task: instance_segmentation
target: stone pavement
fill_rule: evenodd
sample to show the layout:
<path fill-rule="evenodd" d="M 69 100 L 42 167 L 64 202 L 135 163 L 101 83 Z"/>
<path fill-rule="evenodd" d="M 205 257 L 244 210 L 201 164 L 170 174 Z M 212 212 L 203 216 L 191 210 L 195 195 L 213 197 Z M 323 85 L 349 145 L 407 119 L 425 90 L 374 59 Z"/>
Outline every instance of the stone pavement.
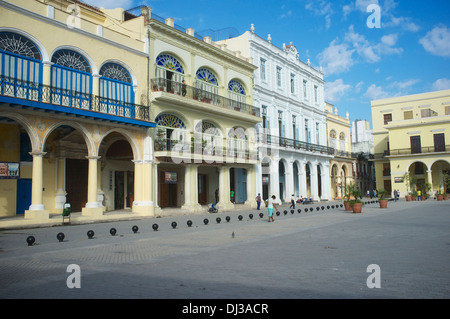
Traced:
<path fill-rule="evenodd" d="M 337 299 L 450 298 L 450 232 L 450 201 L 429 200 L 421 202 L 390 201 L 387 209 L 380 209 L 377 203 L 364 205 L 362 215 L 345 212 L 343 208 L 327 209 L 328 203 L 298 206 L 302 211 L 283 215 L 288 206 L 281 207 L 282 214 L 272 223 L 267 223 L 267 209 L 263 208 L 264 217 L 260 219 L 258 210 L 157 218 L 115 222 L 0 231 L 0 299 L 33 298 L 89 298 L 210 299 L 305 299 L 328 298 Z M 68 289 L 66 281 L 72 273 L 66 270 L 69 264 L 79 264 L 81 288 Z M 367 281 L 371 273 L 366 270 L 371 263 L 379 266 L 380 288 L 368 288 Z M 36 238 L 35 244 L 29 247 L 25 240 L 30 234 Z M 65 239 L 60 243 L 55 236 L 64 231 Z M 89 229 L 95 232 L 94 239 L 89 239 L 86 234 Z M 114 237 L 108 232 L 113 226 L 117 233 Z M 138 233 L 131 232 L 133 224 L 139 227 Z M 304 213 L 305 207 L 313 207 L 315 211 Z M 157 232 L 151 228 L 155 222 L 159 226 Z M 189 228 L 186 223 L 190 219 L 194 224 Z M 177 227 L 172 229 L 172 221 L 177 221 Z M 206 226 L 203 222 L 204 218 L 210 219 Z M 231 216 L 230 222 L 226 222 L 225 216 Z M 315 210 L 324 205 L 324 210 Z M 215 222 L 218 216 L 222 222 Z"/>

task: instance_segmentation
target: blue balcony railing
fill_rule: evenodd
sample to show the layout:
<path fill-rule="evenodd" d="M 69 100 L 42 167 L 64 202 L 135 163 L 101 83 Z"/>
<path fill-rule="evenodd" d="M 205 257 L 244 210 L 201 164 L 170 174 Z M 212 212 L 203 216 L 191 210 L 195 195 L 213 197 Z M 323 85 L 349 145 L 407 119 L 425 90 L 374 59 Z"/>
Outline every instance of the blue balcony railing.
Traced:
<path fill-rule="evenodd" d="M 0 96 L 2 100 L 13 99 L 9 101 L 18 104 L 26 104 L 38 107 L 71 113 L 76 110 L 93 117 L 97 117 L 102 114 L 114 117 L 125 119 L 132 119 L 142 121 L 150 121 L 150 114 L 148 106 L 140 105 L 123 101 L 115 100 L 87 93 L 53 87 L 34 82 L 29 82 L 18 79 L 0 76 Z"/>

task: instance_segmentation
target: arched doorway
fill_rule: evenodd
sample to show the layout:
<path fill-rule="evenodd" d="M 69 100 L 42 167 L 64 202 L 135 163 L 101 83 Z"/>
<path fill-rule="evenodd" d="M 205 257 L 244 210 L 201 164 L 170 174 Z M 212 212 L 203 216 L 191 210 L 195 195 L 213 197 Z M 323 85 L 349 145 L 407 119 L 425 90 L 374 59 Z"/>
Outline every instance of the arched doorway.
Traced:
<path fill-rule="evenodd" d="M 311 171 L 310 164 L 308 163 L 306 164 L 305 165 L 306 183 L 306 188 L 307 197 L 310 198 L 311 198 Z"/>

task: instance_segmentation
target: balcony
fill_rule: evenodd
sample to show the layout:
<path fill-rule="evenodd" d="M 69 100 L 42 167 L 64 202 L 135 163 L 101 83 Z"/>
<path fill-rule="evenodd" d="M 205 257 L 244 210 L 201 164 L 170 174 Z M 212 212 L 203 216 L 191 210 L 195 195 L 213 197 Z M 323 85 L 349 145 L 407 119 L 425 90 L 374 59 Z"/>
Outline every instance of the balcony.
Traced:
<path fill-rule="evenodd" d="M 60 113 L 73 114 L 80 117 L 89 117 L 114 122 L 147 127 L 155 127 L 154 123 L 150 122 L 150 116 L 149 107 L 132 103 L 102 97 L 87 93 L 53 87 L 34 82 L 29 82 L 17 79 L 1 76 L 0 79 L 0 102 L 8 103 L 13 106 L 18 105 L 24 108 L 29 107 Z"/>
<path fill-rule="evenodd" d="M 295 150 L 312 152 L 316 152 L 328 155 L 335 155 L 336 150 L 330 147 L 321 145 L 304 142 L 288 138 L 270 135 L 265 135 L 265 134 L 259 137 L 259 142 L 267 145 L 274 146 L 282 147 Z"/>
<path fill-rule="evenodd" d="M 258 117 L 260 117 L 260 109 L 251 105 L 224 97 L 212 92 L 199 88 L 186 85 L 179 82 L 169 80 L 162 78 L 155 78 L 151 80 L 151 87 L 154 92 L 164 92 L 191 99 L 223 109 L 230 110 Z"/>
<path fill-rule="evenodd" d="M 212 141 L 209 136 L 204 136 L 200 133 L 195 133 L 185 132 L 185 136 L 191 136 L 190 141 L 186 140 L 174 140 L 166 137 L 164 133 L 159 136 L 155 136 L 154 147 L 156 157 L 165 157 L 191 159 L 200 159 L 212 162 L 229 162 L 231 161 L 244 163 L 249 162 L 256 162 L 257 156 L 256 151 L 250 150 L 247 141 L 216 137 Z M 158 133 L 165 130 L 162 128 L 158 128 Z"/>
<path fill-rule="evenodd" d="M 375 155 L 375 159 L 383 159 L 394 156 L 402 156 L 422 154 L 429 154 L 445 152 L 450 152 L 450 145 L 443 145 L 441 146 L 430 146 L 414 148 L 409 148 L 399 149 L 387 150 L 383 152 L 385 153 L 376 153 Z"/>

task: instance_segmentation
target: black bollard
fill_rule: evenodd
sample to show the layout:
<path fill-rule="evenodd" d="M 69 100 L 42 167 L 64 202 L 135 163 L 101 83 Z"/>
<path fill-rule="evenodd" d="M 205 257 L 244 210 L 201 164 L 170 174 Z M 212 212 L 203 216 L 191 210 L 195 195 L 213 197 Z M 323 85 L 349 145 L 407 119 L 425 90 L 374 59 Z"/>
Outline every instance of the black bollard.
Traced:
<path fill-rule="evenodd" d="M 231 218 L 229 217 L 231 216 L 226 216 L 226 218 L 225 218 L 227 222 L 229 222 Z"/>
<path fill-rule="evenodd" d="M 90 230 L 87 232 L 87 235 L 90 240 L 91 239 L 94 237 L 94 231 Z"/>
<path fill-rule="evenodd" d="M 205 225 L 207 225 L 209 221 L 206 217 L 203 221 Z"/>
<path fill-rule="evenodd" d="M 220 223 L 221 222 L 221 218 L 219 217 L 217 217 L 216 220 L 217 223 Z"/>
<path fill-rule="evenodd" d="M 152 225 L 152 229 L 155 231 L 157 231 L 159 226 L 158 227 L 158 223 L 157 225 L 156 223 Z"/>
<path fill-rule="evenodd" d="M 35 237 L 33 236 L 28 236 L 26 240 L 28 244 L 28 246 L 32 246 L 33 245 L 35 241 Z"/>
<path fill-rule="evenodd" d="M 249 218 L 252 219 L 253 218 L 253 214 L 249 214 Z"/>
<path fill-rule="evenodd" d="M 63 241 L 65 237 L 64 233 L 61 232 L 56 235 L 58 236 L 56 236 L 60 243 L 61 242 Z"/>
<path fill-rule="evenodd" d="M 174 220 L 171 224 L 171 225 L 174 230 L 177 226 L 177 224 Z"/>
<path fill-rule="evenodd" d="M 133 233 L 137 233 L 139 228 L 137 227 L 139 226 L 134 225 L 132 228 Z"/>
<path fill-rule="evenodd" d="M 111 228 L 110 230 L 110 234 L 113 236 L 115 236 L 116 232 L 117 232 L 115 228 Z"/>
<path fill-rule="evenodd" d="M 192 226 L 192 222 L 193 221 L 189 220 L 187 222 L 188 227 L 191 227 Z"/>

